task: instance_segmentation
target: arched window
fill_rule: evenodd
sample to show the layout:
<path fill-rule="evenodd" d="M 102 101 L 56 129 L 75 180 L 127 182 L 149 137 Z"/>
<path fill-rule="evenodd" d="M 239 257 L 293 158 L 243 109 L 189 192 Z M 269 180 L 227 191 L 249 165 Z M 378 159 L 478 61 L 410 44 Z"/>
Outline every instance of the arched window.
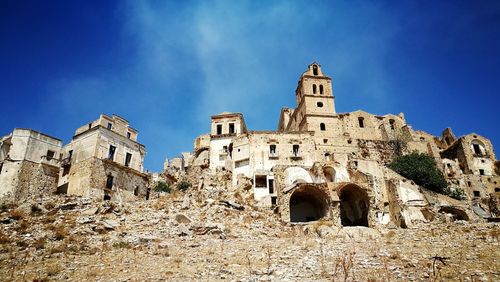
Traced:
<path fill-rule="evenodd" d="M 323 94 L 323 85 L 319 85 L 319 90 L 320 94 Z"/>
<path fill-rule="evenodd" d="M 364 118 L 362 117 L 358 117 L 358 123 L 360 128 L 364 128 Z"/>
<path fill-rule="evenodd" d="M 320 123 L 320 129 L 321 131 L 325 131 L 326 130 L 326 126 L 325 123 Z"/>
<path fill-rule="evenodd" d="M 316 86 L 317 88 L 316 84 L 313 84 L 312 88 L 313 90 L 313 94 L 316 94 Z"/>
<path fill-rule="evenodd" d="M 323 107 L 323 103 L 321 102 L 317 102 L 317 107 L 322 108 Z"/>
<path fill-rule="evenodd" d="M 391 130 L 394 130 L 395 128 L 395 120 L 394 119 L 390 119 L 389 122 Z"/>
<path fill-rule="evenodd" d="M 486 152 L 484 144 L 480 141 L 476 139 L 471 142 L 473 153 L 474 151 L 474 155 L 478 156 L 482 156 L 486 155 Z"/>
<path fill-rule="evenodd" d="M 316 75 L 314 76 L 318 75 L 318 69 L 317 65 L 313 65 L 313 75 Z"/>

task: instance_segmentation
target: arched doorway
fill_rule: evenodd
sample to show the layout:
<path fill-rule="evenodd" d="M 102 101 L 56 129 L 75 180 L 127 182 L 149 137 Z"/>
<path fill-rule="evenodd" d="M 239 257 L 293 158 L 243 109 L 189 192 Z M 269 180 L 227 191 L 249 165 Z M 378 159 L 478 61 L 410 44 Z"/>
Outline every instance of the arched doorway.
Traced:
<path fill-rule="evenodd" d="M 328 195 L 317 187 L 310 185 L 306 185 L 297 188 L 293 193 L 290 198 L 289 204 L 290 212 L 290 222 L 304 222 L 315 221 L 324 217 L 328 215 L 329 207 Z"/>
<path fill-rule="evenodd" d="M 368 226 L 368 221 L 369 199 L 367 194 L 362 188 L 357 185 L 353 184 L 348 184 L 343 186 L 338 189 L 338 193 L 340 201 L 340 210 L 341 224 L 344 226 Z"/>
<path fill-rule="evenodd" d="M 323 169 L 324 175 L 326 179 L 327 182 L 335 182 L 335 179 L 336 173 L 334 169 L 335 168 L 329 167 L 324 167 Z"/>

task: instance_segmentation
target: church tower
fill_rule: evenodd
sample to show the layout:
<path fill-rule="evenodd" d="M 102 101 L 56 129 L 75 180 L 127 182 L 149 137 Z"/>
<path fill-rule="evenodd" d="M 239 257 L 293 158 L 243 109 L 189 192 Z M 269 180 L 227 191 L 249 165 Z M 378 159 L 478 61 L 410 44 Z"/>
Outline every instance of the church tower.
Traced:
<path fill-rule="evenodd" d="M 332 79 L 324 75 L 319 64 L 314 62 L 308 66 L 308 70 L 301 75 L 295 93 L 297 106 L 293 113 L 287 130 L 292 131 L 314 131 L 320 133 L 327 133 L 328 129 L 328 124 L 331 124 L 332 120 L 336 113 L 335 110 L 334 98 L 332 86 Z"/>

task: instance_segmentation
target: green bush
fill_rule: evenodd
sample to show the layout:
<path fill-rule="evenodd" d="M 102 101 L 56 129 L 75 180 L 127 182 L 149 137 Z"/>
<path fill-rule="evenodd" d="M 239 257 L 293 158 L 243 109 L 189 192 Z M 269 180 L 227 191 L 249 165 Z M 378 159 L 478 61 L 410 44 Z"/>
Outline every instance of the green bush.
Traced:
<path fill-rule="evenodd" d="M 452 198 L 459 200 L 463 200 L 466 198 L 463 190 L 458 188 L 450 189 L 451 188 L 447 188 L 444 190 L 444 194 Z"/>
<path fill-rule="evenodd" d="M 390 168 L 406 178 L 412 180 L 417 184 L 433 191 L 445 194 L 447 191 L 447 183 L 442 173 L 437 167 L 435 160 L 429 155 L 413 152 L 413 153 L 395 158 L 388 166 Z"/>
<path fill-rule="evenodd" d="M 181 181 L 177 183 L 177 188 L 179 191 L 183 191 L 183 192 L 187 190 L 191 187 L 191 183 L 187 181 Z"/>
<path fill-rule="evenodd" d="M 170 185 L 169 184 L 162 181 L 159 181 L 154 189 L 155 192 L 160 193 L 164 192 L 166 193 L 170 193 L 172 189 Z"/>

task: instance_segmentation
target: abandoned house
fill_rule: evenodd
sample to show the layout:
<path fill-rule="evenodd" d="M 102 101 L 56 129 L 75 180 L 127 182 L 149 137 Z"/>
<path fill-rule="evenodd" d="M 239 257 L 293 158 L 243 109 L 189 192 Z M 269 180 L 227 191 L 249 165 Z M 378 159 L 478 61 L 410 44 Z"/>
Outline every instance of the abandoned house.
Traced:
<path fill-rule="evenodd" d="M 5 136 L 0 139 L 0 198 L 8 197 L 17 200 L 21 199 L 34 198 L 54 191 L 57 184 L 59 169 L 59 160 L 62 144 L 61 140 L 52 137 L 33 130 L 16 128 L 9 135 Z"/>
<path fill-rule="evenodd" d="M 121 200 L 133 199 L 138 196 L 145 196 L 149 193 L 148 186 L 148 175 L 143 172 L 143 162 L 145 154 L 145 147 L 137 141 L 137 131 L 129 126 L 128 121 L 116 115 L 110 116 L 103 114 L 98 119 L 77 129 L 70 143 L 64 146 L 62 150 L 61 167 L 57 189 L 59 193 L 64 193 L 108 200 L 114 199 Z"/>
<path fill-rule="evenodd" d="M 490 141 L 477 134 L 470 134 L 457 139 L 450 129 L 445 129 L 441 137 L 414 130 L 407 124 L 403 114 L 374 115 L 360 110 L 347 113 L 337 113 L 331 78 L 323 74 L 320 64 L 312 63 L 300 77 L 295 93 L 296 108 L 282 108 L 276 131 L 252 131 L 247 129 L 242 114 L 225 112 L 211 117 L 211 132 L 195 139 L 193 154 L 183 154 L 182 160 L 175 160 L 176 168 L 204 167 L 214 172 L 222 170 L 231 172 L 233 185 L 237 185 L 241 176 L 251 179 L 254 198 L 260 205 L 276 207 L 284 221 L 305 222 L 327 217 L 340 225 L 358 225 L 367 226 L 392 223 L 398 226 L 408 226 L 415 222 L 429 220 L 430 202 L 444 207 L 461 206 L 460 208 L 444 208 L 450 213 L 471 215 L 471 207 L 464 207 L 462 202 L 430 192 L 386 167 L 396 156 L 415 151 L 432 155 L 445 176 L 451 189 L 461 189 L 467 193 L 467 201 L 480 215 L 493 214 L 496 208 L 488 205 L 490 197 L 500 194 L 500 178 L 498 174 L 498 164 Z"/>
<path fill-rule="evenodd" d="M 0 139 L 0 198 L 14 200 L 27 199 L 48 194 L 61 193 L 84 196 L 96 199 L 125 201 L 149 196 L 149 176 L 143 172 L 143 163 L 145 152 L 145 147 L 137 142 L 137 131 L 130 126 L 126 120 L 116 115 L 110 116 L 102 114 L 98 119 L 77 129 L 71 142 L 63 147 L 61 140 L 49 136 L 29 129 L 16 129 L 10 134 Z"/>

